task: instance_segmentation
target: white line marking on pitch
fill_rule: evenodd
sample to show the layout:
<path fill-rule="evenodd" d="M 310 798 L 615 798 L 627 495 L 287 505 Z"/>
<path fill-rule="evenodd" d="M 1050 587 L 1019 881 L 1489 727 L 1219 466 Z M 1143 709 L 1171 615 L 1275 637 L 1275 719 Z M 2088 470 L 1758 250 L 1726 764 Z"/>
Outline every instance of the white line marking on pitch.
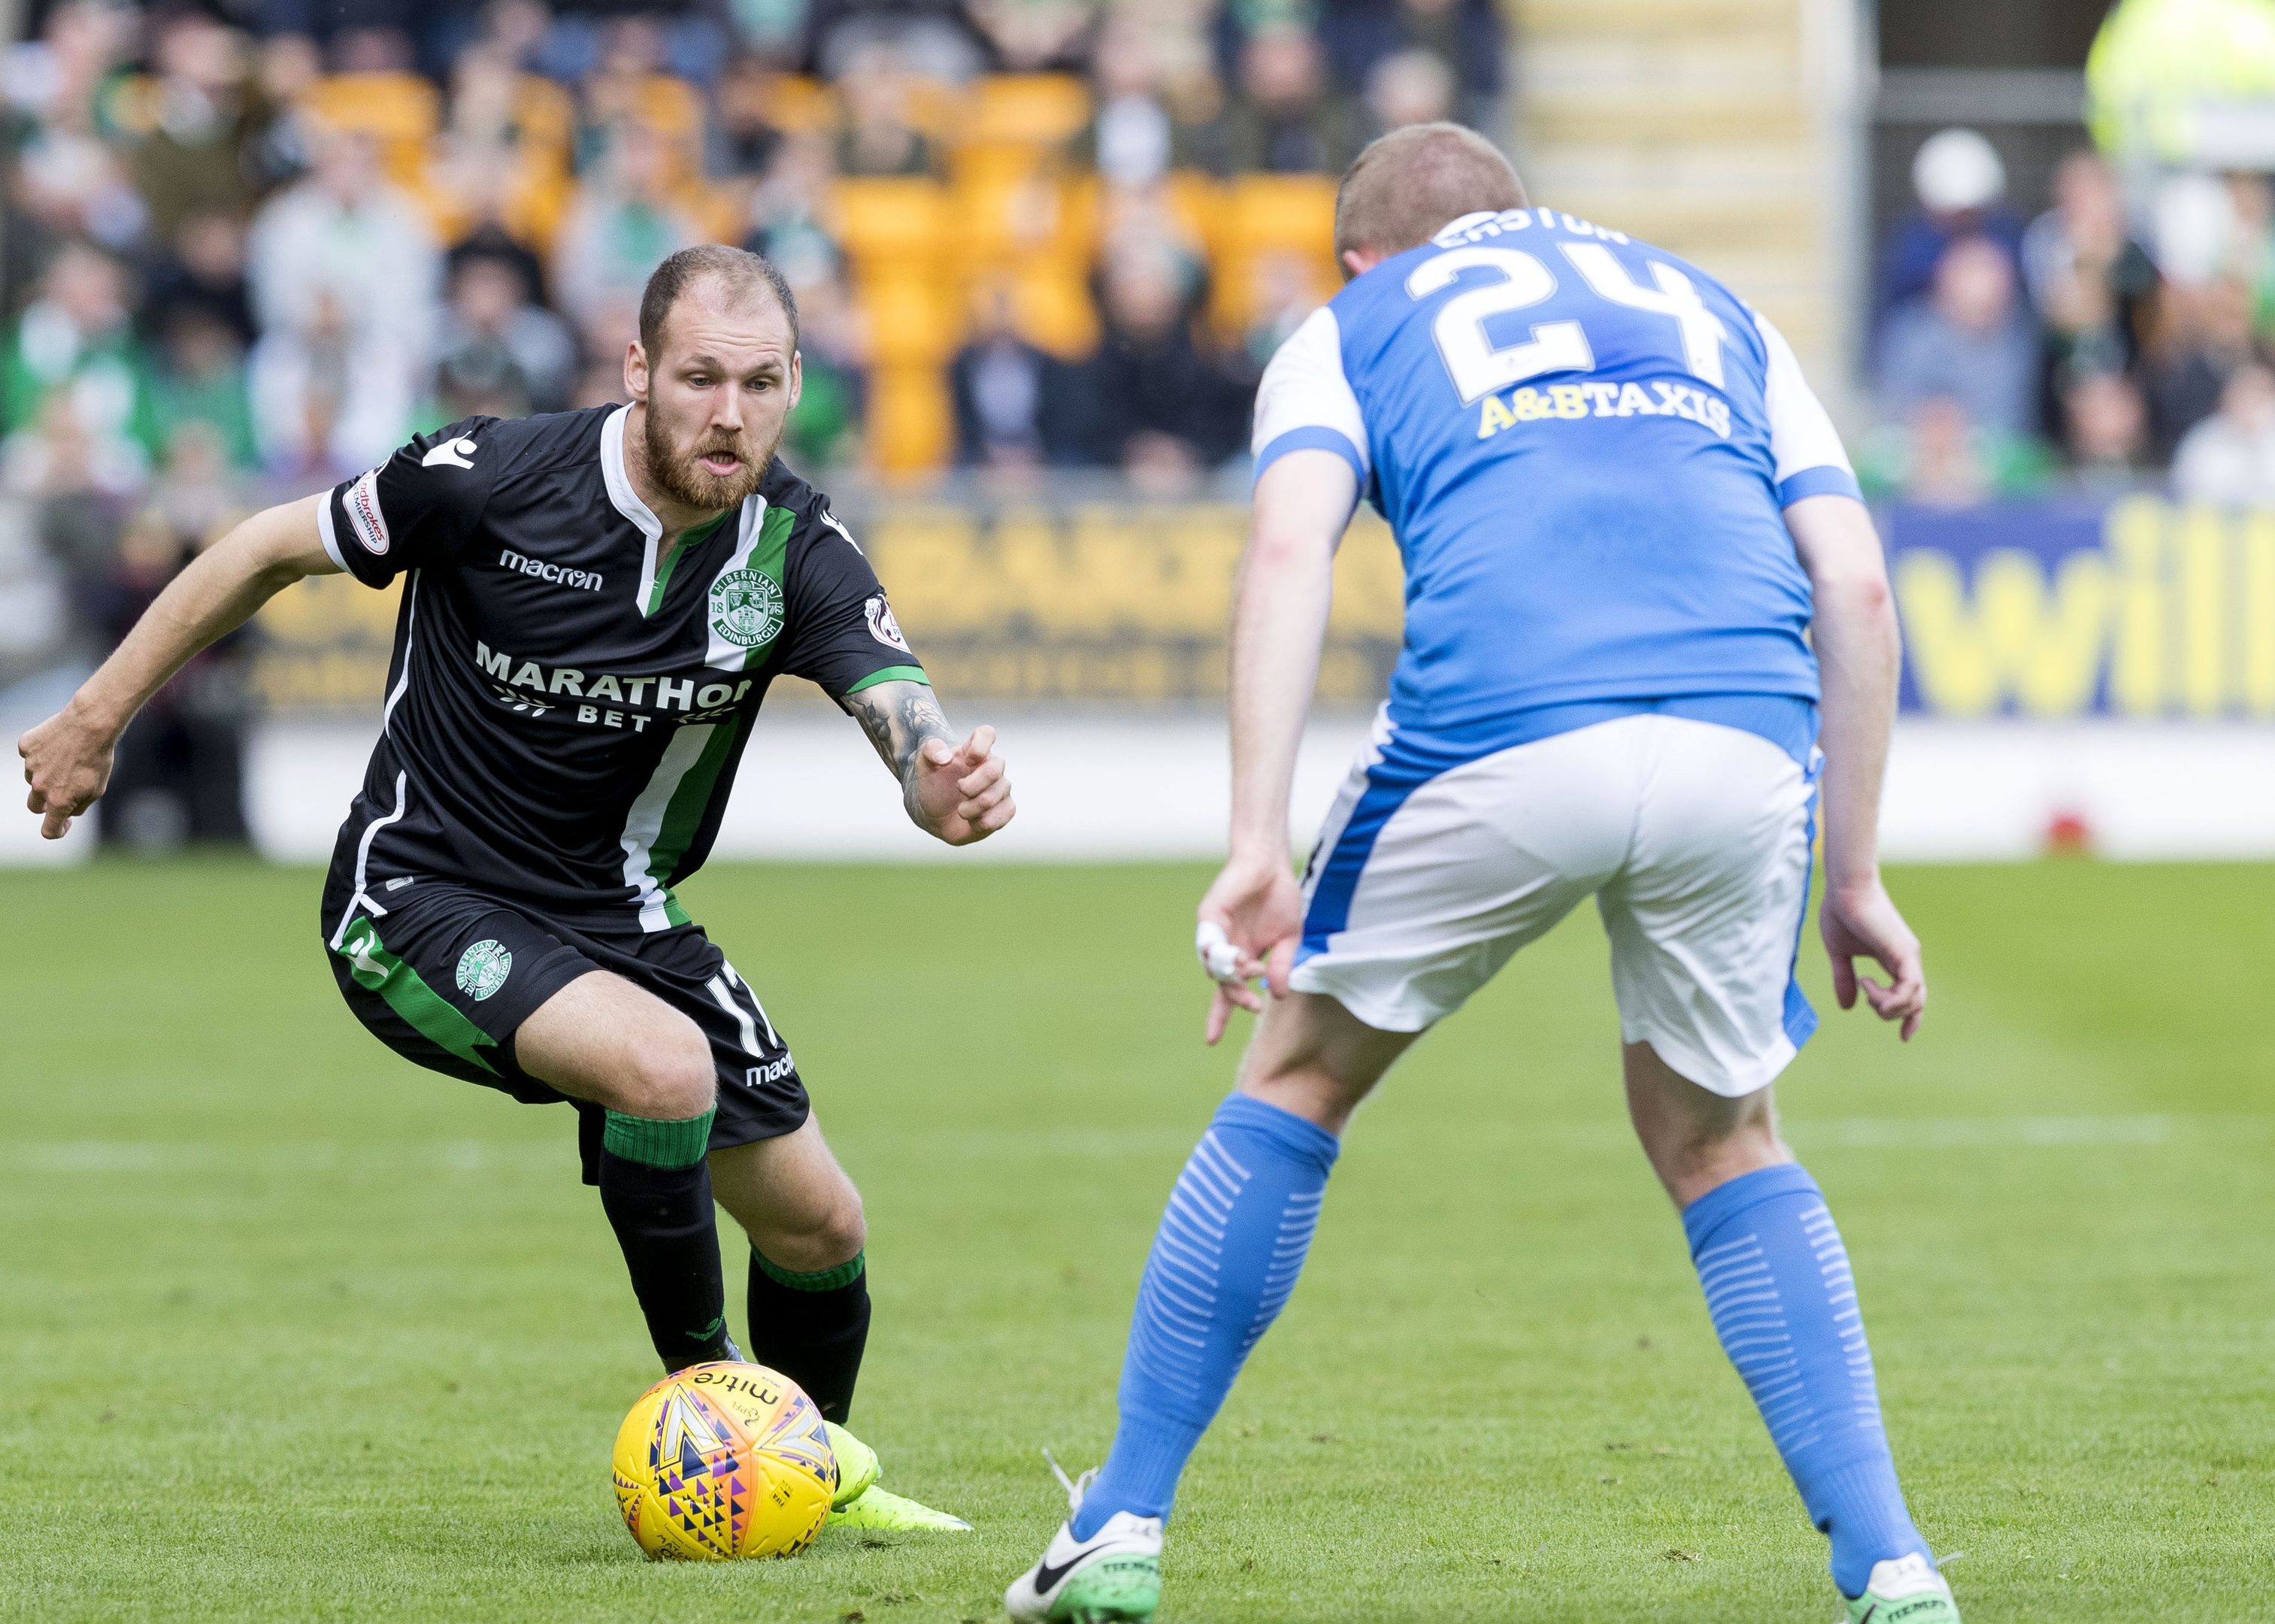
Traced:
<path fill-rule="evenodd" d="M 0 1146 L 0 1168 L 20 1173 L 76 1175 L 261 1172 L 272 1174 L 428 1171 L 450 1174 L 574 1172 L 575 1146 L 563 1140 L 457 1141 L 412 1144 L 349 1144 L 331 1141 L 259 1144 L 179 1141 L 53 1141 Z M 1783 1129 L 1803 1150 L 2090 1149 L 2155 1147 L 2182 1140 L 2261 1143 L 2275 1133 L 2275 1114 L 2184 1115 L 2142 1114 L 1789 1119 Z M 1107 1159 L 1166 1154 L 1190 1144 L 1191 1132 L 1184 1128 L 1069 1128 L 958 1131 L 927 1139 L 927 1155 L 975 1160 L 1042 1155 Z M 1552 1143 L 1561 1149 L 1626 1149 L 1633 1143 L 1624 1125 L 1606 1122 L 1531 1124 L 1513 1119 L 1500 1126 L 1521 1140 Z"/>

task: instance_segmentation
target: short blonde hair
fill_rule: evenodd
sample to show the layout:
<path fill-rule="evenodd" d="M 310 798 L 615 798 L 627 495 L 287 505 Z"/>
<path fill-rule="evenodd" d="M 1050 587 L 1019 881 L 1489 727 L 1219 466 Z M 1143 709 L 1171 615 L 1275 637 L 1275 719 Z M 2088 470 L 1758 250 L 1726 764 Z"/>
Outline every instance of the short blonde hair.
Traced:
<path fill-rule="evenodd" d="M 1421 245 L 1450 222 L 1471 212 L 1524 208 L 1528 200 L 1523 183 L 1503 154 L 1478 132 L 1453 123 L 1435 122 L 1401 127 L 1377 139 L 1360 152 L 1342 179 L 1334 211 L 1334 245 L 1337 257 L 1352 249 L 1388 255 Z"/>

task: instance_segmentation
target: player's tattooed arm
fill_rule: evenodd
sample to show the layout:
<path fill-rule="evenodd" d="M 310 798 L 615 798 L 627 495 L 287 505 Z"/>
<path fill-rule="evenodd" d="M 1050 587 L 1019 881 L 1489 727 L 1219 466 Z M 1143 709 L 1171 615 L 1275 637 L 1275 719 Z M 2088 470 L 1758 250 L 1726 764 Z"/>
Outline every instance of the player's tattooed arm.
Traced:
<path fill-rule="evenodd" d="M 922 823 L 915 798 L 916 771 L 918 752 L 926 738 L 940 738 L 952 746 L 956 742 L 944 714 L 931 689 L 908 680 L 881 683 L 846 698 L 843 704 L 859 723 L 888 769 L 901 782 L 911 817 Z"/>
<path fill-rule="evenodd" d="M 986 837 L 1009 821 L 1015 811 L 1003 760 L 994 754 L 994 729 L 984 725 L 959 743 L 932 690 L 925 684 L 895 680 L 878 684 L 845 697 L 840 703 L 860 724 L 881 759 L 902 784 L 904 805 L 912 822 L 949 844 L 963 845 Z"/>

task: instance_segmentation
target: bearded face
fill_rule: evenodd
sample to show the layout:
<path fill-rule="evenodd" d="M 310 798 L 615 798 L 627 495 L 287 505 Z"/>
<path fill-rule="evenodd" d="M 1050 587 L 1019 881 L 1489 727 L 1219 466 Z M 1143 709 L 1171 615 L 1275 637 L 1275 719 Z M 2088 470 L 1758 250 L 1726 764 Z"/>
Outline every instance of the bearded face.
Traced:
<path fill-rule="evenodd" d="M 652 395 L 646 414 L 643 438 L 647 469 L 652 478 L 673 500 L 697 508 L 719 511 L 737 507 L 758 488 L 784 433 L 784 420 L 777 418 L 763 442 L 757 441 L 748 419 L 738 428 L 728 428 L 696 413 L 693 422 L 676 423 L 668 417 L 661 401 Z"/>
<path fill-rule="evenodd" d="M 653 357 L 634 345 L 627 369 L 627 384 L 644 407 L 640 444 L 646 475 L 661 495 L 689 508 L 714 512 L 735 509 L 755 491 L 771 464 L 798 393 L 799 368 L 789 316 L 770 297 L 727 287 L 718 278 L 707 278 L 688 288 L 670 310 Z"/>

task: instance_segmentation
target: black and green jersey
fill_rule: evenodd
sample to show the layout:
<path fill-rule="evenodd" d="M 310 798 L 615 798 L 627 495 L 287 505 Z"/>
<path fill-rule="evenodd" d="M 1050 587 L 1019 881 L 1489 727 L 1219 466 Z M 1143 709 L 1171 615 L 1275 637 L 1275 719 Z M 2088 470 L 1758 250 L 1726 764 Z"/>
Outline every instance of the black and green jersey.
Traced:
<path fill-rule="evenodd" d="M 804 676 L 837 699 L 888 679 L 924 681 L 871 567 L 821 495 L 777 463 L 743 506 L 661 555 L 661 523 L 636 494 L 624 468 L 625 409 L 610 407 L 512 420 L 473 418 L 412 441 L 381 466 L 334 489 L 321 518 L 324 546 L 335 562 L 371 586 L 405 577 L 380 739 L 335 855 L 353 891 L 339 928 L 359 910 L 383 918 L 389 888 L 425 875 L 453 879 L 563 914 L 617 913 L 652 932 L 686 922 L 671 889 L 706 858 L 755 714 L 774 677 Z"/>

